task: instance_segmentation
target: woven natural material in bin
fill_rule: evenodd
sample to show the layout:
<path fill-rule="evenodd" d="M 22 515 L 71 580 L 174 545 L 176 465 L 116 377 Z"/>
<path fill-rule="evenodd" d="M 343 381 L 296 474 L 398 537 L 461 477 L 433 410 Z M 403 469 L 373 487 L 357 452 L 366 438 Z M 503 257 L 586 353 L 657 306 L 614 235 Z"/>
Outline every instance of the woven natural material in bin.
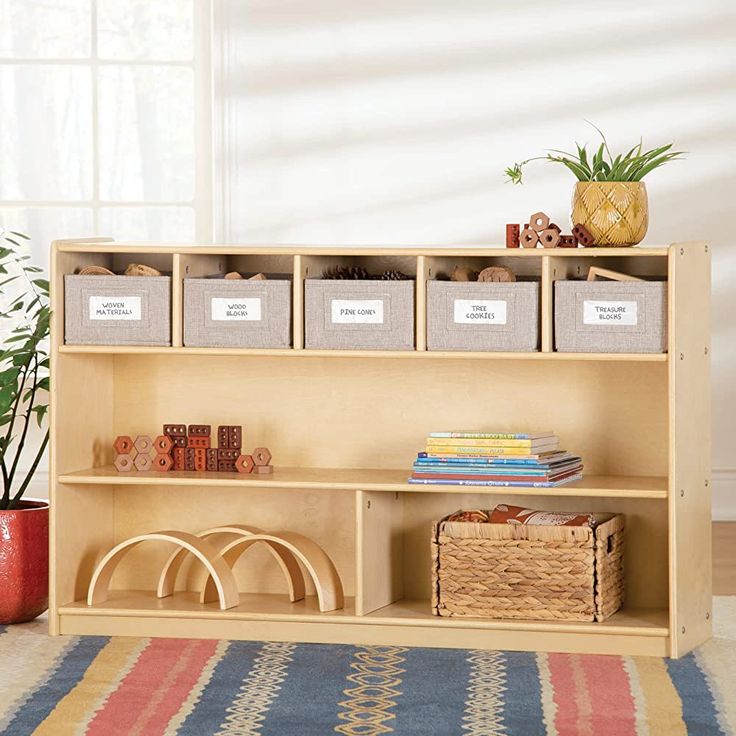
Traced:
<path fill-rule="evenodd" d="M 576 621 L 603 621 L 622 606 L 624 588 L 623 553 L 625 517 L 617 515 L 595 527 L 537 526 L 441 521 L 434 525 L 432 539 L 432 608 L 435 615 L 514 619 Z"/>

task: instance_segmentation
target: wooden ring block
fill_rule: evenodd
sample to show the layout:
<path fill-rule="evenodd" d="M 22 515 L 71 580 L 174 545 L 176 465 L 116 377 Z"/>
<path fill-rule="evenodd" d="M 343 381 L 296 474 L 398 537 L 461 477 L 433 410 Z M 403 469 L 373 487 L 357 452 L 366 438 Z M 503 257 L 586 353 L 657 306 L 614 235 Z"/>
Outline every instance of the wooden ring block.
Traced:
<path fill-rule="evenodd" d="M 296 559 L 287 549 L 268 546 L 270 551 L 284 573 L 289 589 L 289 597 L 292 602 L 302 600 L 305 596 L 305 583 L 303 575 Z M 236 524 L 232 524 L 203 530 L 195 535 L 199 538 L 209 540 L 221 552 L 223 547 L 236 540 L 243 539 L 255 534 L 264 534 L 263 530 L 256 527 Z M 157 588 L 157 598 L 163 598 L 173 595 L 177 576 L 182 565 L 189 553 L 187 549 L 177 549 L 168 559 L 161 571 Z M 205 598 L 203 589 L 201 600 Z"/>
<path fill-rule="evenodd" d="M 329 557 L 320 546 L 306 536 L 292 532 L 277 532 L 270 534 L 257 534 L 229 543 L 222 551 L 222 558 L 232 567 L 245 550 L 257 542 L 261 542 L 282 547 L 291 552 L 306 568 L 315 586 L 319 603 L 320 611 L 325 612 L 343 608 L 344 602 L 342 585 L 337 570 Z M 200 598 L 201 602 L 207 602 L 214 593 L 212 588 L 213 580 L 208 578 Z"/>
<path fill-rule="evenodd" d="M 95 569 L 88 589 L 87 604 L 91 606 L 104 602 L 107 598 L 110 581 L 115 570 L 127 553 L 140 543 L 148 541 L 163 541 L 172 543 L 194 554 L 206 568 L 210 575 L 208 582 L 212 581 L 221 610 L 226 610 L 239 605 L 239 595 L 235 579 L 231 570 L 217 550 L 206 541 L 190 533 L 174 531 L 161 531 L 132 537 L 113 547 L 102 559 Z"/>

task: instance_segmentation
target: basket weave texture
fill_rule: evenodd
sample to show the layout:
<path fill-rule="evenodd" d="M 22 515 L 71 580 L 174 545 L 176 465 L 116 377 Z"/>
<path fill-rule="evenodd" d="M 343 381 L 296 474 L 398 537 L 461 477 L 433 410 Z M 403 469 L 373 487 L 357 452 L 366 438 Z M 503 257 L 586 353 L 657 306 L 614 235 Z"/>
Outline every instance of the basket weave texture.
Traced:
<path fill-rule="evenodd" d="M 513 619 L 576 621 L 603 621 L 621 607 L 624 593 L 623 551 L 625 518 L 620 514 L 592 529 L 587 527 L 536 526 L 440 521 L 433 526 L 432 547 L 433 582 L 432 589 L 432 607 L 434 615 Z"/>

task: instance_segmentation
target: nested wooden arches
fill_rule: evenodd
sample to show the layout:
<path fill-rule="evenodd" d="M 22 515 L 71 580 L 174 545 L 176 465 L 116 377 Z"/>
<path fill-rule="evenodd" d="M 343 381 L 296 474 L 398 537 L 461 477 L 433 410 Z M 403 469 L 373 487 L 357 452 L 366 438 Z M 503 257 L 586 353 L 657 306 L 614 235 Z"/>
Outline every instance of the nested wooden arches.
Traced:
<path fill-rule="evenodd" d="M 305 567 L 316 588 L 320 611 L 325 612 L 342 608 L 344 600 L 341 581 L 334 565 L 324 550 L 311 539 L 293 532 L 266 533 L 259 528 L 236 524 L 207 529 L 196 534 L 174 531 L 161 531 L 136 536 L 123 541 L 108 552 L 96 567 L 88 589 L 87 604 L 93 606 L 106 601 L 111 578 L 116 568 L 131 549 L 145 541 L 162 541 L 175 544 L 177 548 L 170 556 L 161 571 L 157 587 L 157 597 L 164 598 L 173 595 L 178 572 L 188 555 L 193 555 L 207 570 L 207 578 L 200 594 L 200 603 L 218 601 L 221 611 L 239 606 L 239 595 L 232 568 L 244 553 L 256 544 L 265 544 L 279 565 L 287 582 L 290 600 L 294 602 L 305 598 L 305 581 L 299 562 Z"/>

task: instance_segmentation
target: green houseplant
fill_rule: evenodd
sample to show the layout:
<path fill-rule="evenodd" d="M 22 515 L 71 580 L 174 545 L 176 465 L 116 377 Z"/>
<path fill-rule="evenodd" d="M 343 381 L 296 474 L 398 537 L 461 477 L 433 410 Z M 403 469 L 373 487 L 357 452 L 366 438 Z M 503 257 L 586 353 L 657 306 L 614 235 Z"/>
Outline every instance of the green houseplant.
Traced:
<path fill-rule="evenodd" d="M 48 281 L 40 276 L 41 269 L 31 264 L 20 243 L 28 236 L 8 230 L 0 235 L 0 472 L 2 480 L 2 494 L 0 498 L 0 624 L 27 621 L 41 614 L 48 606 L 48 504 L 43 501 L 25 500 L 23 496 L 41 460 L 48 443 L 48 428 L 38 443 L 29 441 L 29 432 L 34 422 L 43 430 L 48 407 L 49 373 L 48 341 L 50 312 Z M 28 470 L 22 471 L 21 460 L 29 460 Z"/>
<path fill-rule="evenodd" d="M 642 179 L 652 171 L 683 156 L 683 152 L 672 151 L 672 143 L 644 151 L 642 140 L 625 153 L 612 154 L 604 133 L 594 126 L 600 135 L 602 141 L 596 150 L 590 154 L 586 145 L 575 144 L 576 154 L 551 148 L 545 156 L 534 157 L 514 164 L 504 171 L 508 181 L 518 184 L 522 183 L 524 166 L 533 161 L 544 160 L 567 167 L 577 179 L 573 195 L 571 219 L 573 224 L 583 224 L 593 236 L 595 245 L 602 246 L 634 245 L 644 238 L 648 225 L 648 204 L 646 188 Z"/>

